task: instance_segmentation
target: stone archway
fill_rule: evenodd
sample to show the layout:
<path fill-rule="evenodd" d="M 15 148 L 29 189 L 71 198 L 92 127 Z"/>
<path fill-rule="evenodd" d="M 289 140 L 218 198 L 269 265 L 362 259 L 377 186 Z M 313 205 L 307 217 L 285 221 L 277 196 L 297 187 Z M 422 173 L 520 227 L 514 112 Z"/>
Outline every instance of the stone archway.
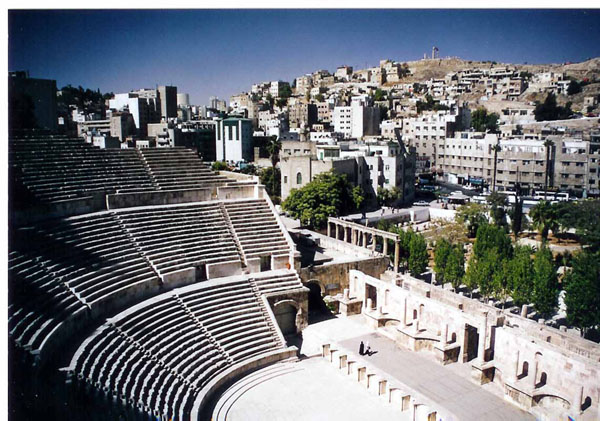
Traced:
<path fill-rule="evenodd" d="M 295 334 L 300 330 L 299 321 L 301 318 L 301 307 L 293 300 L 283 300 L 274 304 L 273 309 L 274 316 L 283 335 L 291 335 Z"/>
<path fill-rule="evenodd" d="M 324 292 L 324 288 L 318 280 L 314 279 L 305 283 L 305 286 L 309 289 L 308 300 L 308 318 L 309 323 L 320 320 L 325 316 L 328 316 L 330 313 L 323 299 Z"/>

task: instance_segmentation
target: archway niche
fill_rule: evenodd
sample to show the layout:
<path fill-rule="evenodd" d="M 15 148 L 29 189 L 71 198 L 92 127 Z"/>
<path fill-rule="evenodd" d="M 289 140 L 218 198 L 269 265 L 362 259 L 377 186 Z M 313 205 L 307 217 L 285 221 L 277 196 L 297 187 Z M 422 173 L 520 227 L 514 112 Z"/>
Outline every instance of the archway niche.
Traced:
<path fill-rule="evenodd" d="M 524 361 L 522 365 L 521 373 L 518 375 L 518 379 L 520 379 L 524 378 L 528 376 L 528 369 L 529 365 L 527 361 Z"/>
<path fill-rule="evenodd" d="M 290 300 L 286 300 L 275 304 L 273 311 L 275 317 L 281 331 L 285 335 L 292 335 L 297 333 L 297 322 L 298 305 L 294 302 Z"/>
<path fill-rule="evenodd" d="M 542 372 L 540 376 L 540 380 L 539 381 L 536 385 L 536 388 L 539 388 L 545 385 L 547 381 L 547 374 L 546 372 Z"/>
<path fill-rule="evenodd" d="M 304 285 L 309 289 L 308 300 L 308 322 L 310 323 L 318 321 L 329 315 L 330 313 L 323 299 L 323 289 L 318 280 L 310 280 Z"/>
<path fill-rule="evenodd" d="M 584 411 L 590 407 L 591 407 L 592 403 L 592 400 L 590 396 L 587 396 L 584 400 L 581 407 L 581 411 Z"/>

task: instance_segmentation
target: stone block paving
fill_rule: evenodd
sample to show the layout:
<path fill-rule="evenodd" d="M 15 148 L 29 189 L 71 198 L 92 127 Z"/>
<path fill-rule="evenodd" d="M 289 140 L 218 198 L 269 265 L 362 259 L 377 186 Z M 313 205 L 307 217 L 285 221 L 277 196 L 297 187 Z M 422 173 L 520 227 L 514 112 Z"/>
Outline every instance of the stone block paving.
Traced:
<path fill-rule="evenodd" d="M 327 338 L 357 355 L 360 341 L 368 342 L 374 354 L 370 356 L 364 356 L 365 360 L 378 369 L 387 373 L 393 378 L 422 394 L 449 411 L 461 420 L 535 420 L 534 416 L 522 410 L 489 391 L 469 380 L 469 364 L 453 364 L 460 367 L 444 366 L 422 354 L 398 348 L 393 340 L 373 332 L 362 321 L 362 315 L 346 318 L 331 319 L 308 327 L 304 332 L 304 339 L 307 344 L 303 349 L 315 348 L 313 344 L 323 340 L 327 344 Z"/>

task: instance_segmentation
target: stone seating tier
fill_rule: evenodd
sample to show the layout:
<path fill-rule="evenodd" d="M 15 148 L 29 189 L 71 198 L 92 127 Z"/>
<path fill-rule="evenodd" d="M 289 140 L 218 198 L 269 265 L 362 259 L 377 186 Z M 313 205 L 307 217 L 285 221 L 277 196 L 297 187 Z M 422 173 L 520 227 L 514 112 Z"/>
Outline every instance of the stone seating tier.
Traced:
<path fill-rule="evenodd" d="M 42 137 L 35 139 L 9 139 L 9 164 L 18 169 L 21 182 L 42 202 L 56 203 L 72 199 L 84 198 L 97 194 L 129 193 L 204 188 L 227 184 L 230 180 L 211 171 L 192 150 L 184 148 L 161 148 L 140 150 L 118 149 L 99 149 L 78 139 Z"/>
<path fill-rule="evenodd" d="M 74 357 L 70 367 L 79 379 L 101 392 L 109 394 L 154 416 L 167 418 L 188 419 L 194 400 L 202 388 L 224 370 L 233 364 L 282 347 L 278 338 L 270 329 L 265 314 L 261 309 L 262 303 L 246 279 L 235 281 L 220 280 L 204 282 L 169 292 L 135 306 L 109 320 L 81 345 Z"/>

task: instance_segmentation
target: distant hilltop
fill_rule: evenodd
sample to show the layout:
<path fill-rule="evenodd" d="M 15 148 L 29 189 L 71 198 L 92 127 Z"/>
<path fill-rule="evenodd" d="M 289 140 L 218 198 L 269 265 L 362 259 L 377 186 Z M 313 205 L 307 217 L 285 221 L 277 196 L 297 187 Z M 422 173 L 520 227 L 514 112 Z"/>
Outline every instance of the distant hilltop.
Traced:
<path fill-rule="evenodd" d="M 469 68 L 479 68 L 488 69 L 494 67 L 509 66 L 521 71 L 526 71 L 532 73 L 539 73 L 548 71 L 557 72 L 564 72 L 567 76 L 571 76 L 581 80 L 587 78 L 591 79 L 600 78 L 600 57 L 590 59 L 583 62 L 575 63 L 570 62 L 557 64 L 520 64 L 504 63 L 492 61 L 484 61 L 466 60 L 455 57 L 448 58 L 424 59 L 406 62 L 411 72 L 411 76 L 402 80 L 406 82 L 420 82 L 428 80 L 432 78 L 444 78 L 448 73 L 460 71 Z"/>

